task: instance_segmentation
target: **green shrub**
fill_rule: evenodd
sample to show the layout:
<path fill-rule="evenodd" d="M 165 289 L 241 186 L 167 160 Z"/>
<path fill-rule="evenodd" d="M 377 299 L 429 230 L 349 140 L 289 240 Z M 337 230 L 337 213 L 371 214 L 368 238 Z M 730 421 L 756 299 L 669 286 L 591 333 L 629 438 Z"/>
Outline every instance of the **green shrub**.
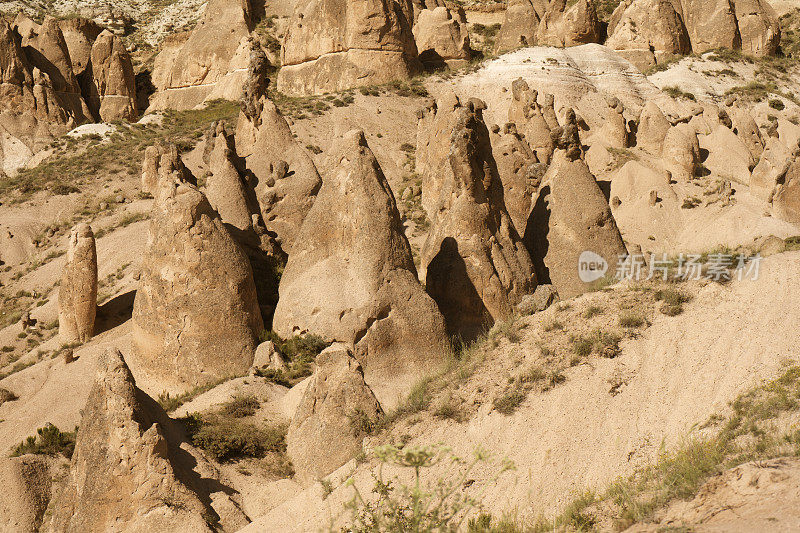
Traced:
<path fill-rule="evenodd" d="M 660 312 L 668 316 L 677 316 L 683 312 L 683 304 L 689 301 L 690 298 L 676 289 L 668 288 L 659 290 L 654 293 L 655 300 L 663 302 L 660 308 Z"/>
<path fill-rule="evenodd" d="M 770 99 L 769 102 L 769 106 L 774 109 L 781 111 L 785 109 L 785 105 L 782 100 L 778 99 Z"/>
<path fill-rule="evenodd" d="M 620 336 L 614 333 L 609 333 L 598 329 L 588 336 L 579 335 L 571 338 L 571 342 L 573 346 L 573 350 L 578 357 L 586 357 L 593 353 L 602 357 L 611 358 L 616 357 L 620 352 L 619 344 L 621 340 Z"/>
<path fill-rule="evenodd" d="M 182 419 L 193 444 L 210 454 L 219 461 L 226 461 L 245 457 L 260 458 L 271 452 L 276 453 L 284 453 L 286 449 L 285 437 L 287 428 L 283 425 L 262 427 L 235 419 L 223 416 L 218 413 L 199 415 L 192 415 Z"/>
<path fill-rule="evenodd" d="M 500 396 L 494 399 L 493 404 L 494 409 L 502 414 L 507 415 L 513 414 L 517 409 L 525 400 L 527 396 L 526 392 L 521 387 L 512 387 L 508 389 Z"/>
<path fill-rule="evenodd" d="M 255 396 L 251 395 L 245 396 L 238 396 L 223 405 L 222 412 L 223 414 L 237 418 L 242 418 L 254 415 L 260 407 L 260 403 Z"/>
<path fill-rule="evenodd" d="M 15 447 L 10 456 L 17 457 L 27 454 L 48 455 L 54 456 L 60 454 L 69 459 L 71 458 L 74 451 L 77 432 L 77 428 L 72 432 L 62 432 L 55 426 L 48 423 L 45 427 L 39 428 L 36 436 L 30 436 L 24 441 Z"/>
<path fill-rule="evenodd" d="M 642 326 L 646 324 L 646 319 L 640 314 L 633 312 L 628 312 L 623 314 L 619 318 L 619 323 L 621 327 L 628 328 L 637 328 Z"/>

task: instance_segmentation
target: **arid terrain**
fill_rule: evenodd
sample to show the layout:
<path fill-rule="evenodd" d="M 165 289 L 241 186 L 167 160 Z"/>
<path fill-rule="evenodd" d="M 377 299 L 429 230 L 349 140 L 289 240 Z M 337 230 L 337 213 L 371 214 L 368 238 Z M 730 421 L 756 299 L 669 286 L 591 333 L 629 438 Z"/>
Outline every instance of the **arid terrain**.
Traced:
<path fill-rule="evenodd" d="M 11 0 L 0 3 L 0 485 L 0 532 L 434 532 L 505 533 L 557 531 L 706 532 L 800 531 L 800 68 L 800 0 L 275 0 Z"/>

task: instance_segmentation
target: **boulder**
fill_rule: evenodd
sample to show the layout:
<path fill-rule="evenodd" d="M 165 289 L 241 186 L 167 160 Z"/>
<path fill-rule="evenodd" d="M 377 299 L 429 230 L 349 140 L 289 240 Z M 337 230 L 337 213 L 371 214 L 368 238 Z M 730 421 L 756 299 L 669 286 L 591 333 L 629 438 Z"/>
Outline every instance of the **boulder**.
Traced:
<path fill-rule="evenodd" d="M 96 316 L 98 283 L 97 258 L 94 234 L 89 224 L 81 223 L 71 231 L 66 258 L 58 294 L 59 316 L 59 334 L 65 343 L 86 342 L 93 336 Z"/>
<path fill-rule="evenodd" d="M 578 269 L 579 259 L 584 252 L 592 252 L 602 257 L 608 265 L 608 274 L 613 275 L 620 256 L 627 255 L 626 248 L 607 201 L 578 148 L 574 144 L 578 143 L 574 122 L 574 113 L 568 112 L 563 134 L 559 141 L 550 166 L 533 201 L 534 205 L 525 236 L 525 243 L 532 255 L 540 283 L 552 283 L 561 298 L 567 299 L 592 289 L 592 283 L 584 282 L 579 276 Z"/>
<path fill-rule="evenodd" d="M 558 300 L 559 296 L 553 285 L 549 284 L 539 284 L 533 295 L 527 295 L 522 298 L 516 309 L 520 315 L 531 315 L 545 310 Z"/>
<path fill-rule="evenodd" d="M 291 95 L 306 95 L 340 91 L 359 86 L 384 84 L 391 81 L 407 79 L 420 72 L 421 66 L 417 58 L 417 53 L 408 6 L 404 9 L 399 0 L 353 0 L 304 0 L 297 3 L 285 35 L 281 55 L 281 67 L 277 84 L 279 92 Z"/>
<path fill-rule="evenodd" d="M 273 330 L 284 338 L 303 333 L 314 333 L 329 341 L 343 342 L 353 347 L 355 355 L 364 367 L 366 380 L 383 405 L 393 405 L 401 395 L 408 392 L 418 378 L 441 363 L 447 340 L 443 319 L 434 302 L 421 287 L 393 195 L 382 171 L 366 142 L 363 132 L 351 131 L 342 137 L 332 151 L 331 173 L 324 181 L 316 200 L 308 214 L 297 237 L 280 282 L 278 303 L 273 322 Z"/>
<path fill-rule="evenodd" d="M 691 45 L 687 31 L 679 14 L 670 0 L 624 0 L 616 9 L 609 23 L 608 37 L 604 45 L 616 50 L 642 71 L 674 55 L 684 55 L 691 52 Z"/>
<path fill-rule="evenodd" d="M 274 235 L 283 252 L 290 253 L 305 218 L 314 203 L 322 181 L 315 165 L 308 153 L 295 139 L 289 126 L 272 101 L 264 95 L 257 97 L 254 104 L 242 108 L 251 109 L 253 113 L 244 111 L 239 116 L 235 138 L 236 150 L 246 169 L 255 179 L 254 189 L 267 230 Z"/>
<path fill-rule="evenodd" d="M 195 186 L 182 180 L 178 171 L 160 178 L 155 191 L 148 240 L 142 257 L 139 284 L 134 303 L 132 321 L 134 351 L 131 356 L 136 369 L 148 376 L 154 385 L 170 392 L 179 392 L 229 376 L 246 373 L 252 364 L 258 335 L 264 330 L 251 267 L 246 255 L 228 232 L 219 216 L 202 193 Z"/>
<path fill-rule="evenodd" d="M 421 262 L 425 269 L 426 289 L 436 302 L 445 317 L 449 334 L 469 343 L 490 327 L 494 322 L 508 317 L 524 295 L 532 293 L 537 284 L 530 256 L 525 248 L 503 201 L 503 188 L 492 152 L 489 133 L 482 116 L 483 102 L 474 99 L 456 109 L 456 122 L 450 137 L 449 162 L 451 172 L 441 187 L 439 208 L 421 253 Z"/>
<path fill-rule="evenodd" d="M 44 514 L 51 497 L 53 478 L 58 474 L 52 466 L 59 460 L 39 455 L 24 455 L 20 457 L 0 458 L 0 477 L 3 481 L 3 495 L 0 499 L 0 530 L 18 533 L 37 533 L 41 526 Z"/>
<path fill-rule="evenodd" d="M 795 150 L 791 157 L 791 162 L 785 174 L 779 181 L 772 198 L 774 216 L 780 219 L 795 224 L 800 224 L 800 162 L 798 162 L 799 150 Z"/>
<path fill-rule="evenodd" d="M 472 55 L 466 16 L 462 8 L 452 11 L 446 7 L 442 6 L 434 9 L 426 9 L 421 11 L 413 28 L 413 32 L 420 60 L 427 69 L 443 68 L 447 66 L 456 67 L 463 65 Z"/>
<path fill-rule="evenodd" d="M 648 100 L 641 112 L 639 119 L 638 128 L 636 134 L 636 142 L 637 146 L 650 153 L 656 155 L 661 155 L 665 138 L 671 127 L 671 125 L 657 104 L 652 100 Z"/>
<path fill-rule="evenodd" d="M 675 179 L 690 180 L 696 175 L 700 164 L 700 147 L 696 132 L 689 124 L 681 123 L 669 129 L 664 139 L 661 153 L 665 169 L 669 171 Z"/>
<path fill-rule="evenodd" d="M 496 51 L 500 54 L 522 47 L 534 46 L 536 42 L 536 34 L 540 19 L 544 14 L 546 2 L 530 0 L 509 0 L 506 9 L 504 19 L 496 40 Z M 537 4 L 543 4 L 537 11 Z"/>
<path fill-rule="evenodd" d="M 546 46 L 566 47 L 589 43 L 599 43 L 602 35 L 602 28 L 594 4 L 591 0 L 578 0 L 574 3 L 569 3 L 565 0 L 553 0 L 549 5 L 537 28 L 536 45 Z"/>
<path fill-rule="evenodd" d="M 59 20 L 58 23 L 65 41 L 73 71 L 79 82 L 82 83 L 82 77 L 88 70 L 90 66 L 92 45 L 104 29 L 93 21 L 85 18 L 77 17 Z"/>
<path fill-rule="evenodd" d="M 188 36 L 176 37 L 164 43 L 162 50 L 155 59 L 151 80 L 157 91 L 151 99 L 149 111 L 168 108 L 181 109 L 191 109 L 209 99 L 218 98 L 238 100 L 246 77 L 250 50 L 253 42 L 248 40 L 254 24 L 250 0 L 211 0 L 207 5 L 202 18 Z"/>
<path fill-rule="evenodd" d="M 284 357 L 272 341 L 267 341 L 260 344 L 259 345 L 256 350 L 253 364 L 253 368 L 256 369 L 266 368 L 271 370 L 282 371 L 287 370 L 287 363 Z"/>
<path fill-rule="evenodd" d="M 700 137 L 700 149 L 708 151 L 708 156 L 704 162 L 705 166 L 715 175 L 731 181 L 745 185 L 749 184 L 751 172 L 755 164 L 753 157 L 745 143 L 732 131 L 723 125 L 718 125 L 711 135 Z"/>
<path fill-rule="evenodd" d="M 740 49 L 750 55 L 762 56 L 775 54 L 780 41 L 780 28 L 777 16 L 769 4 L 762 0 L 680 0 L 684 23 L 689 33 L 693 52 L 699 53 L 718 48 Z"/>
<path fill-rule="evenodd" d="M 791 159 L 792 153 L 779 139 L 770 138 L 762 155 L 751 175 L 749 186 L 751 194 L 762 201 L 771 202 L 777 185 L 784 180 L 789 168 L 792 163 Z"/>
<path fill-rule="evenodd" d="M 764 141 L 759 128 L 750 112 L 741 108 L 736 107 L 729 110 L 729 115 L 732 122 L 731 127 L 734 133 L 743 141 L 750 151 L 752 156 L 756 161 L 760 158 L 764 150 Z"/>
<path fill-rule="evenodd" d="M 110 349 L 101 363 L 82 415 L 68 476 L 63 487 L 48 507 L 48 519 L 42 531 L 54 533 L 124 531 L 212 532 L 205 518 L 207 510 L 198 497 L 182 481 L 171 459 L 176 450 L 171 450 L 164 435 L 164 429 L 157 419 L 153 402 L 136 387 L 130 371 L 118 350 Z"/>
<path fill-rule="evenodd" d="M 287 452 L 295 469 L 297 478 L 306 485 L 325 477 L 363 451 L 362 442 L 370 427 L 383 413 L 382 407 L 365 381 L 362 366 L 352 354 L 346 345 L 337 343 L 324 350 L 316 359 L 317 367 L 293 416 L 287 435 Z"/>
<path fill-rule="evenodd" d="M 138 116 L 135 78 L 130 56 L 125 47 L 121 38 L 106 30 L 98 36 L 91 49 L 91 58 L 92 80 L 91 91 L 87 98 L 88 104 L 94 115 L 104 122 L 110 122 L 118 120 L 134 121 Z"/>

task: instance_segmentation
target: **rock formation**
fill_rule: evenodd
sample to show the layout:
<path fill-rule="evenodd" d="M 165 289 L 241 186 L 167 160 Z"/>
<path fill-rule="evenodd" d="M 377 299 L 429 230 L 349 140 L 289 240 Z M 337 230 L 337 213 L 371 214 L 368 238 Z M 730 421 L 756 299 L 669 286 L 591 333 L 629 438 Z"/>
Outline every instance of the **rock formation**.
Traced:
<path fill-rule="evenodd" d="M 289 126 L 274 104 L 263 94 L 254 95 L 243 104 L 243 110 L 239 117 L 235 138 L 236 151 L 247 169 L 255 178 L 257 182 L 254 187 L 265 225 L 269 232 L 275 235 L 278 243 L 284 252 L 290 253 L 304 219 L 314 202 L 322 182 L 316 167 L 308 153 L 295 139 Z"/>
<path fill-rule="evenodd" d="M 639 121 L 636 136 L 636 142 L 637 146 L 652 154 L 661 155 L 663 144 L 671 125 L 657 104 L 653 100 L 649 100 L 645 105 L 639 117 Z"/>
<path fill-rule="evenodd" d="M 181 179 L 179 171 L 160 177 L 155 192 L 148 241 L 142 258 L 139 285 L 134 304 L 132 321 L 134 344 L 133 363 L 155 383 L 170 391 L 181 391 L 228 376 L 246 372 L 252 364 L 257 336 L 264 330 L 251 268 L 246 256 L 231 236 L 206 198 L 197 188 Z"/>
<path fill-rule="evenodd" d="M 0 499 L 0 530 L 18 533 L 34 533 L 38 532 L 51 495 L 52 481 L 57 472 L 51 472 L 51 464 L 56 462 L 45 456 L 31 455 L 25 455 L 20 457 L 4 458 L 0 459 L 0 477 L 3 481 L 3 495 Z"/>
<path fill-rule="evenodd" d="M 472 55 L 466 16 L 462 8 L 452 11 L 446 7 L 442 6 L 434 9 L 425 9 L 420 12 L 413 31 L 420 60 L 427 69 L 442 68 L 446 66 L 455 67 L 463 65 Z"/>
<path fill-rule="evenodd" d="M 546 11 L 537 28 L 536 44 L 542 46 L 566 47 L 589 43 L 599 43 L 602 35 L 601 27 L 594 4 L 591 0 L 578 0 L 574 3 L 568 5 L 567 0 L 554 0 L 549 3 Z"/>
<path fill-rule="evenodd" d="M 83 18 L 78 17 L 59 20 L 58 23 L 65 41 L 72 66 L 73 71 L 83 89 L 83 78 L 91 64 L 91 53 L 93 44 L 104 29 L 93 21 Z"/>
<path fill-rule="evenodd" d="M 247 185 L 242 179 L 233 159 L 235 155 L 231 147 L 231 140 L 225 130 L 224 121 L 215 125 L 216 133 L 211 141 L 213 145 L 209 163 L 209 173 L 206 179 L 205 193 L 211 205 L 219 214 L 223 222 L 232 226 L 237 230 L 244 232 L 252 230 L 252 213 L 247 201 L 248 196 Z"/>
<path fill-rule="evenodd" d="M 779 182 L 772 197 L 773 207 L 775 216 L 780 219 L 795 224 L 800 224 L 800 163 L 798 163 L 798 156 L 800 156 L 800 149 L 795 149 L 790 158 L 791 163 L 783 176 L 779 178 Z"/>
<path fill-rule="evenodd" d="M 189 35 L 177 36 L 165 41 L 159 54 L 155 60 L 152 76 L 152 80 L 157 91 L 150 101 L 150 110 L 171 108 L 176 109 L 191 109 L 209 99 L 218 98 L 237 100 L 241 93 L 242 86 L 246 77 L 251 47 L 255 45 L 253 40 L 248 40 L 254 24 L 250 0 L 212 0 L 207 4 L 203 17 Z"/>
<path fill-rule="evenodd" d="M 474 100 L 455 109 L 456 121 L 450 138 L 449 161 L 451 174 L 441 186 L 439 208 L 422 251 L 422 263 L 426 270 L 426 289 L 437 303 L 445 318 L 449 334 L 458 336 L 470 342 L 495 321 L 509 317 L 521 297 L 535 290 L 536 280 L 531 260 L 511 220 L 503 199 L 503 188 L 492 153 L 489 134 L 482 117 L 483 102 Z"/>
<path fill-rule="evenodd" d="M 55 533 L 125 531 L 212 532 L 204 517 L 207 510 L 198 497 L 181 481 L 171 459 L 174 450 L 170 450 L 164 435 L 164 429 L 155 416 L 152 401 L 136 388 L 133 378 L 119 351 L 111 348 L 102 362 L 83 413 L 68 477 L 64 486 L 48 507 L 49 519 L 42 530 Z"/>
<path fill-rule="evenodd" d="M 503 53 L 521 47 L 534 46 L 536 42 L 536 33 L 541 17 L 545 14 L 547 1 L 539 0 L 509 0 L 502 25 L 496 40 L 496 52 Z"/>
<path fill-rule="evenodd" d="M 350 131 L 333 148 L 332 172 L 324 181 L 315 203 L 309 212 L 297 237 L 280 282 L 280 296 L 273 322 L 274 331 L 284 337 L 309 332 L 331 341 L 342 342 L 354 347 L 354 353 L 364 368 L 366 380 L 383 405 L 392 405 L 426 371 L 439 364 L 446 341 L 444 323 L 435 303 L 424 291 L 418 281 L 410 247 L 404 233 L 393 194 L 361 131 Z"/>
<path fill-rule="evenodd" d="M 696 132 L 689 124 L 681 123 L 669 129 L 664 139 L 662 147 L 662 158 L 665 169 L 669 171 L 675 179 L 690 180 L 696 175 L 700 164 L 700 147 Z"/>
<path fill-rule="evenodd" d="M 306 483 L 323 478 L 363 451 L 362 440 L 370 425 L 374 423 L 383 412 L 381 406 L 365 381 L 362 367 L 344 344 L 335 344 L 322 352 L 317 358 L 317 368 L 292 419 L 287 436 L 287 452 L 295 469 L 297 478 Z"/>
<path fill-rule="evenodd" d="M 456 116 L 455 110 L 461 107 L 460 99 L 451 91 L 445 91 L 439 99 L 435 101 L 431 100 L 426 107 L 418 112 L 418 126 L 416 154 L 416 170 L 422 177 L 422 196 L 421 203 L 426 212 L 429 219 L 434 219 L 438 211 L 442 184 L 448 180 L 452 173 L 448 159 L 450 144 L 450 135 L 455 124 Z"/>
<path fill-rule="evenodd" d="M 752 157 L 757 160 L 762 156 L 765 147 L 764 141 L 759 128 L 750 112 L 743 108 L 735 107 L 729 109 L 729 114 L 732 122 L 731 126 L 734 133 L 743 141 L 750 151 Z"/>
<path fill-rule="evenodd" d="M 181 181 L 194 182 L 194 178 L 184 164 L 178 153 L 177 147 L 173 144 L 157 143 L 146 148 L 143 162 L 141 188 L 143 192 L 150 194 L 155 194 L 159 181 L 170 176 L 177 172 Z"/>
<path fill-rule="evenodd" d="M 117 120 L 135 120 L 138 116 L 134 73 L 130 56 L 125 49 L 122 39 L 105 30 L 98 36 L 91 49 L 92 86 L 91 91 L 87 98 L 87 102 L 93 114 L 104 122 L 111 122 Z"/>
<path fill-rule="evenodd" d="M 65 342 L 86 342 L 93 336 L 97 305 L 98 278 L 97 269 L 97 259 L 94 234 L 89 224 L 81 223 L 71 231 L 66 260 L 61 279 L 58 298 L 59 310 L 59 334 Z"/>
<path fill-rule="evenodd" d="M 534 205 L 525 236 L 525 242 L 533 257 L 539 282 L 553 284 L 561 298 L 570 298 L 591 289 L 591 284 L 583 282 L 578 275 L 579 258 L 583 252 L 590 251 L 603 257 L 608 264 L 609 275 L 613 275 L 619 256 L 628 254 L 606 199 L 583 158 L 575 123 L 575 115 L 569 110 L 551 164 L 533 201 Z"/>
<path fill-rule="evenodd" d="M 691 52 L 691 45 L 687 31 L 679 14 L 670 0 L 624 0 L 616 9 L 609 23 L 608 36 L 605 45 L 616 50 L 642 71 L 674 55 L 684 55 Z"/>
<path fill-rule="evenodd" d="M 724 125 L 718 125 L 710 135 L 701 137 L 699 144 L 701 149 L 707 151 L 708 155 L 703 163 L 713 175 L 748 186 L 752 169 L 755 165 L 754 159 L 746 144 L 732 131 Z"/>
<path fill-rule="evenodd" d="M 751 194 L 762 201 L 771 202 L 776 188 L 780 182 L 785 180 L 786 175 L 792 163 L 791 158 L 792 152 L 778 139 L 772 138 L 768 142 L 760 160 L 753 170 L 750 180 L 749 186 Z"/>
<path fill-rule="evenodd" d="M 521 77 L 512 83 L 512 100 L 508 116 L 510 122 L 516 123 L 519 133 L 523 134 L 529 146 L 536 154 L 539 163 L 549 164 L 554 148 L 551 136 L 551 127 L 544 115 L 544 111 L 538 102 L 538 92 L 531 89 Z M 550 120 L 555 120 L 552 95 L 546 95 L 545 99 L 549 102 L 549 111 L 553 116 Z"/>
<path fill-rule="evenodd" d="M 398 0 L 361 0 L 354 2 L 343 0 L 305 0 L 297 3 L 284 39 L 281 55 L 282 66 L 278 78 L 278 90 L 284 94 L 305 95 L 339 91 L 357 86 L 382 84 L 395 80 L 407 79 L 421 71 L 412 29 L 409 6 L 403 7 Z"/>

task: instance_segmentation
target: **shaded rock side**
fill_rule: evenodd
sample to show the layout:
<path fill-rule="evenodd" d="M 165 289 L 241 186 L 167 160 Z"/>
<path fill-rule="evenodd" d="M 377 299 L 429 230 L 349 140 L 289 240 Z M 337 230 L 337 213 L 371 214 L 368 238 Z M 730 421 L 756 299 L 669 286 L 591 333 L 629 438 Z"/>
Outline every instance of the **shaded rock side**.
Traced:
<path fill-rule="evenodd" d="M 204 516 L 206 509 L 197 496 L 182 483 L 170 459 L 168 447 L 162 428 L 144 402 L 145 395 L 136 388 L 132 375 L 118 350 L 110 349 L 101 365 L 83 412 L 68 478 L 63 488 L 48 506 L 49 519 L 42 530 L 53 533 L 124 531 L 136 532 L 159 531 L 192 532 L 211 532 Z"/>
<path fill-rule="evenodd" d="M 367 382 L 383 405 L 395 404 L 400 394 L 408 391 L 416 379 L 440 363 L 446 341 L 444 322 L 434 302 L 421 287 L 393 195 L 384 175 L 360 131 L 351 131 L 342 138 L 333 151 L 335 162 L 302 226 L 280 282 L 279 299 L 272 327 L 282 338 L 306 332 L 316 334 L 330 341 L 339 341 L 354 347 L 354 353 L 363 366 Z"/>
<path fill-rule="evenodd" d="M 511 220 L 503 200 L 503 188 L 492 153 L 489 134 L 482 117 L 483 102 L 474 99 L 456 110 L 457 121 L 450 137 L 449 162 L 453 176 L 441 185 L 440 206 L 421 254 L 421 261 L 426 270 L 426 289 L 437 303 L 445 318 L 450 335 L 460 336 L 465 341 L 473 340 L 496 321 L 510 316 L 515 306 L 525 294 L 532 293 L 536 285 L 532 262 Z"/>
<path fill-rule="evenodd" d="M 219 216 L 202 193 L 197 188 L 181 179 L 177 171 L 159 181 L 152 210 L 148 241 L 142 257 L 140 280 L 134 304 L 132 321 L 135 350 L 131 356 L 135 366 L 166 391 L 181 391 L 228 376 L 246 373 L 253 360 L 257 336 L 264 330 L 251 268 L 246 256 L 228 232 Z"/>
<path fill-rule="evenodd" d="M 462 8 L 452 11 L 446 7 L 442 6 L 434 9 L 425 9 L 420 12 L 413 30 L 420 61 L 428 68 L 443 68 L 449 65 L 455 67 L 463 63 L 471 57 L 472 53 L 466 16 Z"/>
<path fill-rule="evenodd" d="M 282 67 L 278 77 L 277 85 L 280 92 L 292 95 L 305 95 L 339 91 L 358 86 L 383 84 L 395 80 L 407 79 L 419 72 L 421 67 L 417 57 L 417 50 L 412 31 L 411 5 L 394 0 L 305 0 L 297 3 L 285 35 L 281 55 Z"/>
<path fill-rule="evenodd" d="M 287 436 L 287 452 L 295 468 L 297 478 L 306 483 L 323 478 L 363 451 L 362 441 L 370 425 L 376 422 L 383 412 L 380 404 L 364 379 L 363 368 L 344 344 L 335 344 L 322 352 L 317 358 L 317 368 L 292 419 Z"/>
<path fill-rule="evenodd" d="M 88 341 L 93 336 L 96 316 L 98 283 L 97 258 L 94 234 L 88 224 L 82 223 L 75 227 L 71 232 L 58 295 L 59 315 L 59 334 L 65 343 Z"/>
<path fill-rule="evenodd" d="M 790 164 L 784 175 L 778 179 L 778 184 L 775 189 L 772 198 L 774 214 L 777 218 L 796 224 L 800 224 L 800 165 L 798 158 L 800 151 L 796 149 L 792 154 Z"/>
<path fill-rule="evenodd" d="M 122 39 L 105 29 L 98 37 L 92 46 L 91 57 L 92 81 L 91 92 L 87 97 L 87 102 L 94 115 L 104 122 L 110 122 L 118 120 L 134 121 L 138 116 L 135 78 L 130 55 L 126 50 Z"/>

